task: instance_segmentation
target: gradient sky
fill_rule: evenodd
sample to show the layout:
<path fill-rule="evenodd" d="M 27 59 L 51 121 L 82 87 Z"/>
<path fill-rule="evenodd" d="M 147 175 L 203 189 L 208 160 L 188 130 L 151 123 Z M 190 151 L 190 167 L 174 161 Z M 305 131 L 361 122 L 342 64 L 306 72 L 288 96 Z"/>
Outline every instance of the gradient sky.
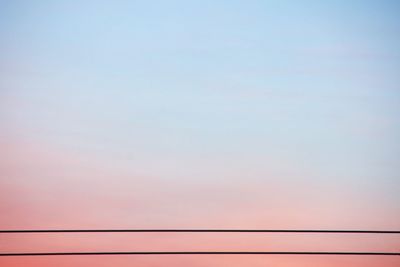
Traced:
<path fill-rule="evenodd" d="M 59 228 L 243 228 L 375 229 L 400 230 L 400 180 L 399 176 L 400 96 L 400 4 L 393 0 L 371 1 L 218 0 L 186 1 L 14 0 L 0 0 L 0 229 Z M 189 250 L 332 250 L 399 251 L 400 241 L 396 236 L 347 236 L 187 234 L 89 234 L 61 235 L 0 235 L 0 251 Z M 109 257 L 0 258 L 0 266 L 59 266 L 63 267 L 98 266 L 194 267 L 297 266 L 395 267 L 400 265 L 400 257 L 248 256 L 193 256 Z"/>

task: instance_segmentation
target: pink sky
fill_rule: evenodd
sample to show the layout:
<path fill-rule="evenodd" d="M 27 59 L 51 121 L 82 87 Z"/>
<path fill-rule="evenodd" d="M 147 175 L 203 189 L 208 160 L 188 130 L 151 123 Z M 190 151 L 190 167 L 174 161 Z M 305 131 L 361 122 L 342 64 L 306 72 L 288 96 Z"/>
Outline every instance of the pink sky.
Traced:
<path fill-rule="evenodd" d="M 294 1 L 290 0 L 264 1 L 180 1 L 114 1 L 82 0 L 36 1 L 0 1 L 0 229 L 204 228 L 227 229 L 335 229 L 400 230 L 399 134 L 400 130 L 399 100 L 400 36 L 399 4 L 394 1 Z M 287 251 L 400 251 L 400 237 L 390 235 L 220 234 L 118 234 L 0 235 L 0 252 L 49 251 L 154 250 Z M 0 267 L 29 266 L 138 266 L 155 267 L 162 266 L 187 267 L 302 266 L 391 267 L 400 266 L 400 257 L 311 256 L 89 256 L 75 257 L 0 258 Z"/>
<path fill-rule="evenodd" d="M 0 222 L 0 229 L 20 229 L 135 228 L 275 228 L 354 229 L 362 227 L 369 229 L 396 229 L 399 221 L 395 214 L 391 218 L 385 210 L 372 206 L 350 206 L 344 201 L 327 202 L 322 195 L 314 190 L 302 189 L 304 196 L 299 196 L 296 202 L 284 196 L 297 196 L 299 190 L 275 183 L 268 186 L 252 188 L 245 183 L 213 185 L 199 183 L 193 187 L 187 183 L 183 191 L 179 182 L 158 180 L 151 176 L 145 177 L 128 168 L 115 168 L 93 155 L 77 155 L 72 151 L 42 143 L 32 143 L 27 140 L 9 138 L 0 144 L 7 156 L 1 159 L 1 174 L 10 178 L 1 180 L 1 214 L 5 214 Z M 216 250 L 225 251 L 256 250 L 341 251 L 397 251 L 400 241 L 396 235 L 379 236 L 339 235 L 266 234 L 96 234 L 2 235 L 0 246 L 4 252 L 28 251 L 139 251 L 176 250 L 197 251 Z M 268 264 L 284 266 L 398 266 L 399 257 L 315 256 L 104 256 L 73 257 L 15 258 L 0 258 L 0 266 L 126 266 L 168 266 L 264 266 Z M 325 204 L 317 203 L 321 198 Z M 27 176 L 36 178 L 27 180 Z M 241 192 L 240 198 L 236 192 Z"/>

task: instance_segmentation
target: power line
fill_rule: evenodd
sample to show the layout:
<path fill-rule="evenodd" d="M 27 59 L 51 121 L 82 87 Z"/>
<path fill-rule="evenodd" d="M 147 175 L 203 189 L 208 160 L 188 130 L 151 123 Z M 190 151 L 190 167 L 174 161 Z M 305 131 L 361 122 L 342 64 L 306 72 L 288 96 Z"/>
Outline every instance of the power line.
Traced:
<path fill-rule="evenodd" d="M 201 252 L 166 251 L 162 251 L 150 252 L 147 251 L 143 252 L 54 252 L 32 253 L 0 253 L 0 257 L 23 256 L 72 256 L 105 255 L 332 255 L 355 256 L 400 256 L 400 253 L 390 252 L 315 252 L 283 251 L 240 251 L 218 252 L 201 251 Z"/>
<path fill-rule="evenodd" d="M 323 233 L 340 234 L 400 234 L 400 231 L 390 230 L 318 230 L 274 229 L 31 229 L 21 230 L 15 229 L 17 230 L 0 230 L 0 234 L 13 233 L 123 233 L 130 232 L 137 233 L 162 232 L 169 233 L 167 232 L 176 233 L 310 233 L 319 234 L 317 233 L 325 234 Z"/>
<path fill-rule="evenodd" d="M 29 229 L 21 230 L 16 229 L 12 230 L 0 230 L 0 234 L 10 234 L 14 233 L 18 234 L 31 233 L 125 233 L 129 232 L 136 233 L 211 233 L 299 233 L 322 234 L 400 234 L 400 231 L 388 230 L 321 230 L 277 229 Z M 52 252 L 18 253 L 0 253 L 0 257 L 15 256 L 76 256 L 99 255 L 358 255 L 365 256 L 369 255 L 374 256 L 400 256 L 400 253 L 394 252 L 311 252 L 303 251 L 299 252 L 287 251 L 224 251 L 226 252 L 210 251 L 193 252 L 187 251 L 168 251 L 120 252 L 110 252 Z"/>

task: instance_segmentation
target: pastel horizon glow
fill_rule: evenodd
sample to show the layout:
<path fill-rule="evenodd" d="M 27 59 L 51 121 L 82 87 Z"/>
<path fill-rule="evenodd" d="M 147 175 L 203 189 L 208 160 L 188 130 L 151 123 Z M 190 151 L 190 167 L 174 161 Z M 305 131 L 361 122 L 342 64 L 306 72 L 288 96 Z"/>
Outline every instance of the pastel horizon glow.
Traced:
<path fill-rule="evenodd" d="M 288 1 L 233 0 L 209 1 L 112 1 L 76 0 L 0 1 L 0 229 L 207 228 L 258 229 L 341 229 L 400 230 L 399 136 L 400 132 L 400 50 L 400 5 L 394 1 Z M 238 251 L 399 251 L 400 237 L 392 235 L 379 236 L 280 234 L 117 234 L 0 235 L 0 252 L 83 251 L 179 251 Z M 12 267 L 150 266 L 198 267 L 297 266 L 395 267 L 400 265 L 400 257 L 272 256 L 109 256 L 105 257 L 72 257 L 0 258 L 0 266 Z"/>

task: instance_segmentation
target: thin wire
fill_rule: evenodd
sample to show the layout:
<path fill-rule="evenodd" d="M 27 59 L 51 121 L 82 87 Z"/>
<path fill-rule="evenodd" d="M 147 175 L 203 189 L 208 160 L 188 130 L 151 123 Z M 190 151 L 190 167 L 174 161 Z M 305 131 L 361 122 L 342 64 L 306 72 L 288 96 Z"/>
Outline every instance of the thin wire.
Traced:
<path fill-rule="evenodd" d="M 163 251 L 161 252 L 60 252 L 28 253 L 0 253 L 0 257 L 21 256 L 76 256 L 99 255 L 328 255 L 359 256 L 400 256 L 400 253 L 390 252 L 298 252 L 286 251 L 288 252 L 276 251 L 271 251 L 269 252 L 261 251 L 253 252 L 255 251 L 223 252 L 193 252 L 171 251 Z"/>
<path fill-rule="evenodd" d="M 282 230 L 270 229 L 266 230 L 252 229 L 51 229 L 31 230 L 0 230 L 0 233 L 83 233 L 98 233 L 139 232 L 162 232 L 185 233 L 261 233 L 326 233 L 349 234 L 400 234 L 400 231 L 374 230 L 286 230 Z M 390 256 L 400 256 L 400 253 L 392 252 L 289 252 L 274 251 L 270 252 L 245 252 L 241 251 L 237 252 L 201 252 L 164 251 L 160 252 L 55 252 L 33 253 L 0 253 L 0 257 L 13 256 L 56 256 L 103 255 L 361 255 Z"/>
<path fill-rule="evenodd" d="M 266 229 L 262 230 L 258 229 L 41 229 L 28 229 L 26 230 L 0 230 L 0 234 L 15 233 L 105 233 L 140 232 L 161 232 L 184 233 L 250 233 L 317 233 L 350 234 L 400 234 L 400 231 L 390 230 L 300 230 Z"/>

